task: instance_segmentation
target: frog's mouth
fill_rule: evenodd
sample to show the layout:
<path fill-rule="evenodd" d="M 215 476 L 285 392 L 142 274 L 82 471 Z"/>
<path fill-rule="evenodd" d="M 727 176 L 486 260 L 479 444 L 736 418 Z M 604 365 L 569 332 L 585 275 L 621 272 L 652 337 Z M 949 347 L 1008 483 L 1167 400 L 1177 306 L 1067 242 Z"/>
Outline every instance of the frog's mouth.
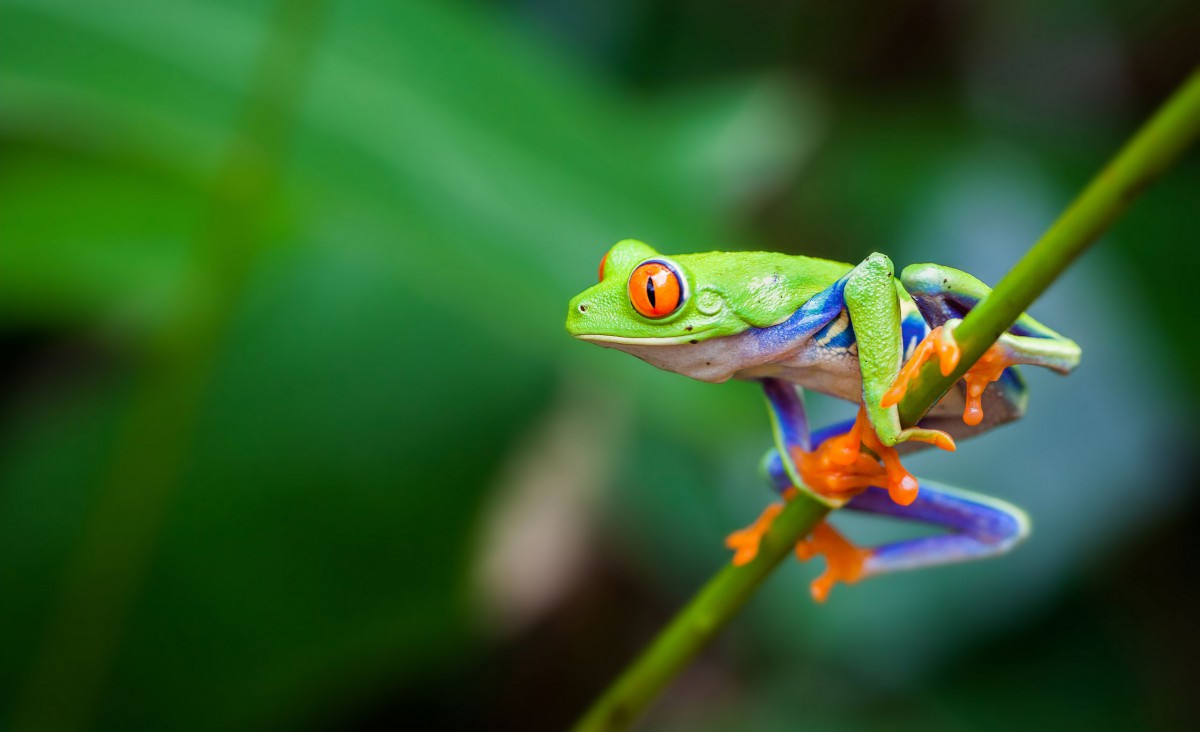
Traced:
<path fill-rule="evenodd" d="M 706 339 L 705 335 L 710 329 L 695 331 L 678 336 L 666 337 L 629 337 L 599 334 L 578 334 L 574 336 L 579 339 L 604 344 L 635 346 L 670 346 L 696 343 Z"/>

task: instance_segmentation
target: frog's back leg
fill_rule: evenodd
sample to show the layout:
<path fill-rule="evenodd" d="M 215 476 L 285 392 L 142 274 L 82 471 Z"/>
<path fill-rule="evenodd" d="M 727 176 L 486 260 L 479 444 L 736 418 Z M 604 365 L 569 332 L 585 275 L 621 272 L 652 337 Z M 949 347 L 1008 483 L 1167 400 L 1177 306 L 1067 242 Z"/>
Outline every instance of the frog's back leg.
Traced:
<path fill-rule="evenodd" d="M 1007 552 L 1029 534 L 1029 522 L 1025 513 L 1017 507 L 990 497 L 952 489 L 929 481 L 921 480 L 916 500 L 908 506 L 897 505 L 885 489 L 872 487 L 853 497 L 844 508 L 930 524 L 949 529 L 948 533 L 893 542 L 867 549 L 856 548 L 828 526 L 818 526 L 811 538 L 798 546 L 798 554 L 805 559 L 818 552 L 826 555 L 827 571 L 813 583 L 814 598 L 823 600 L 835 581 L 853 582 L 863 578 L 892 572 L 993 557 Z M 786 496 L 792 484 L 776 451 L 772 450 L 764 460 L 764 468 L 775 490 Z"/>
<path fill-rule="evenodd" d="M 914 264 L 904 269 L 900 278 L 902 286 L 911 296 L 921 314 L 930 327 L 953 326 L 991 292 L 990 288 L 968 273 L 936 264 Z M 1022 416 L 1027 402 L 1025 382 L 1015 367 L 1004 368 L 998 381 L 987 387 L 981 396 L 982 422 L 974 425 L 965 425 L 961 418 L 966 404 L 966 383 L 959 381 L 921 422 L 919 426 L 947 431 L 957 439 L 968 437 Z M 997 341 L 996 348 L 1004 363 L 1041 366 L 1066 374 L 1078 364 L 1081 350 L 1075 343 L 1042 324 L 1027 314 L 1023 314 Z"/>
<path fill-rule="evenodd" d="M 850 509 L 936 525 L 948 529 L 951 533 L 904 540 L 882 545 L 870 550 L 863 567 L 863 577 L 895 571 L 940 565 L 996 556 L 1007 552 L 1029 534 L 1029 520 L 1024 511 L 1004 501 L 922 480 L 917 500 L 908 507 L 897 506 L 883 489 L 870 488 L 850 501 L 846 507 Z"/>
<path fill-rule="evenodd" d="M 950 267 L 927 263 L 910 265 L 901 272 L 901 282 L 931 327 L 943 326 L 947 321 L 962 318 L 991 292 L 990 288 L 972 275 Z M 1015 363 L 1047 367 L 1064 374 L 1068 373 L 1078 364 L 1081 352 L 1077 344 L 1042 324 L 1024 312 L 998 341 L 1010 354 Z"/>

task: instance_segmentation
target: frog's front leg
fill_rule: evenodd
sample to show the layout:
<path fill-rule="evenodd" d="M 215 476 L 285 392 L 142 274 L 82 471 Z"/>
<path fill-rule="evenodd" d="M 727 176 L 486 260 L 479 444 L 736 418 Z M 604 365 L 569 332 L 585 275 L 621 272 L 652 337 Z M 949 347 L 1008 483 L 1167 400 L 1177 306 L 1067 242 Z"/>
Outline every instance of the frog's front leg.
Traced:
<path fill-rule="evenodd" d="M 829 448 L 858 452 L 860 444 L 881 460 L 887 476 L 886 483 L 871 483 L 875 485 L 886 485 L 891 496 L 898 504 L 907 505 L 916 499 L 919 483 L 901 464 L 895 446 L 910 440 L 929 443 L 947 450 L 955 450 L 954 440 L 947 433 L 926 427 L 902 428 L 895 404 L 885 403 L 884 398 L 901 369 L 903 330 L 901 316 L 901 290 L 894 279 L 892 262 L 884 255 L 875 253 L 854 268 L 847 277 L 843 296 L 854 335 L 862 386 L 862 406 L 859 419 L 848 434 L 831 445 L 823 444 L 817 453 L 824 453 Z"/>
<path fill-rule="evenodd" d="M 917 428 L 902 428 L 895 404 L 884 405 L 884 397 L 892 386 L 901 369 L 903 354 L 900 296 L 895 282 L 893 265 L 888 257 L 876 252 L 854 268 L 848 277 L 844 292 L 846 307 L 854 330 L 862 383 L 862 401 L 868 422 L 883 448 L 893 448 L 897 443 L 913 440 L 931 443 L 946 449 L 953 449 L 953 441 L 946 433 L 936 430 Z"/>

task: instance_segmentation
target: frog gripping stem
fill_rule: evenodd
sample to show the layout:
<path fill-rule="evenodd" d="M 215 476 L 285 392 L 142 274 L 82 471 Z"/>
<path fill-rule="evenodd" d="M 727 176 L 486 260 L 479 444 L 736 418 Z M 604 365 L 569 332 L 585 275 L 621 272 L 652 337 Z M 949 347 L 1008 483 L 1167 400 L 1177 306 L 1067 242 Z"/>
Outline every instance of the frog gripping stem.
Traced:
<path fill-rule="evenodd" d="M 961 351 L 953 336 L 954 329 L 960 321 L 952 320 L 943 325 L 932 329 L 916 347 L 911 356 L 901 369 L 892 386 L 881 399 L 881 406 L 887 408 L 897 405 L 903 400 L 912 381 L 917 378 L 924 364 L 936 356 L 941 374 L 946 377 L 953 373 L 961 358 Z M 999 342 L 991 345 L 982 357 L 972 365 L 962 377 L 966 387 L 963 422 L 971 426 L 979 425 L 983 420 L 982 396 L 987 386 L 1000 379 L 1005 369 L 1021 361 Z"/>
<path fill-rule="evenodd" d="M 949 376 L 957 366 L 961 356 L 961 352 L 952 336 L 952 328 L 939 326 L 932 329 L 917 346 L 898 374 L 891 388 L 886 392 L 881 400 L 881 407 L 888 408 L 897 405 L 904 397 L 911 382 L 916 378 L 924 364 L 936 355 L 939 362 L 939 368 L 943 376 Z"/>

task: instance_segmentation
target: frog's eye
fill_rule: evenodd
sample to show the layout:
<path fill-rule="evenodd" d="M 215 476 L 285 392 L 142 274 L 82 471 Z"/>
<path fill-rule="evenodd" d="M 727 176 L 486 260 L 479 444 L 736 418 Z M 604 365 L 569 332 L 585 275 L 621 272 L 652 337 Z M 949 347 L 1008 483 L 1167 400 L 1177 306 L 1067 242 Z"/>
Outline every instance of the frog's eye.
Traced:
<path fill-rule="evenodd" d="M 606 264 L 609 252 L 606 252 L 603 256 L 598 269 L 598 277 L 601 282 L 604 278 Z"/>
<path fill-rule="evenodd" d="M 674 267 L 660 260 L 649 260 L 639 265 L 633 270 L 628 283 L 628 291 L 631 304 L 638 313 L 648 318 L 663 318 L 675 312 L 686 298 L 684 282 Z"/>

